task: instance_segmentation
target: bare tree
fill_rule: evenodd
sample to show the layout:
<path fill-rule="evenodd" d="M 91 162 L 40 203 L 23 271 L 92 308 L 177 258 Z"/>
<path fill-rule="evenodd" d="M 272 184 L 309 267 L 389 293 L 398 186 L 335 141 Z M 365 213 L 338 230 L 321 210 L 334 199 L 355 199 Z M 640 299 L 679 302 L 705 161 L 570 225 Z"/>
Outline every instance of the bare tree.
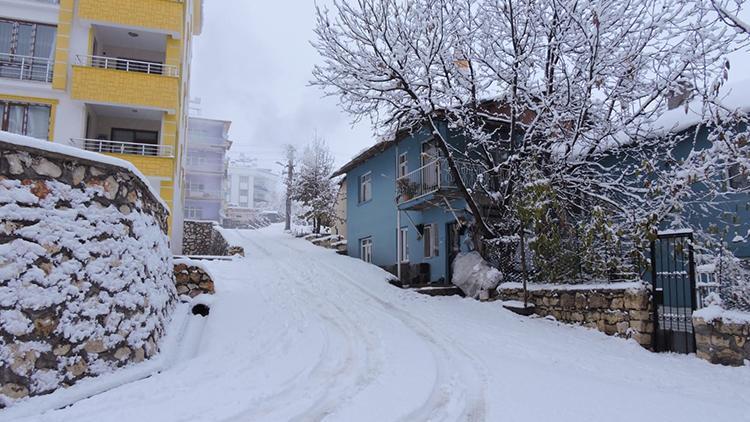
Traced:
<path fill-rule="evenodd" d="M 358 0 L 334 2 L 333 12 L 319 8 L 315 46 L 325 61 L 314 69 L 314 83 L 340 99 L 342 107 L 357 119 L 368 118 L 391 134 L 401 129 L 427 128 L 434 134 L 484 239 L 506 239 L 525 230 L 536 231 L 565 226 L 587 233 L 592 242 L 654 232 L 656 225 L 675 214 L 696 195 L 693 186 L 709 180 L 713 183 L 741 144 L 714 145 L 711 157 L 694 141 L 682 159 L 674 157 L 674 151 L 685 146 L 685 137 L 668 136 L 672 128 L 669 98 L 682 97 L 682 104 L 691 104 L 697 122 L 709 120 L 727 69 L 726 55 L 738 47 L 734 34 L 703 0 L 583 0 Z M 483 169 L 477 180 L 463 180 L 456 163 L 462 158 Z M 477 201 L 479 194 L 491 199 L 497 219 L 487 222 Z M 468 147 L 457 151 L 449 141 L 456 133 L 468 138 Z M 524 214 L 524 210 L 541 208 L 544 212 Z M 521 214 L 534 217 L 528 222 Z"/>

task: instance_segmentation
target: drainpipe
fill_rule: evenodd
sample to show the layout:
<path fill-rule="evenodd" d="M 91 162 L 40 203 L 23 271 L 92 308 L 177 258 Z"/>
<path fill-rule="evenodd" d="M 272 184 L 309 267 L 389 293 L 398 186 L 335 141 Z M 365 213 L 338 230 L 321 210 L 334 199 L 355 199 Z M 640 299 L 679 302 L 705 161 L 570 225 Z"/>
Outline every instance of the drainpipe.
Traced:
<path fill-rule="evenodd" d="M 399 149 L 397 143 L 396 150 L 395 175 L 395 180 L 394 187 L 396 187 L 396 199 L 395 197 L 397 220 L 396 218 L 397 226 L 397 234 L 396 238 L 397 246 L 396 250 L 397 250 L 396 264 L 397 268 L 397 276 L 400 284 L 402 282 L 401 273 L 401 264 L 400 259 L 401 255 L 400 232 L 400 212 L 399 208 L 398 175 L 398 165 Z"/>

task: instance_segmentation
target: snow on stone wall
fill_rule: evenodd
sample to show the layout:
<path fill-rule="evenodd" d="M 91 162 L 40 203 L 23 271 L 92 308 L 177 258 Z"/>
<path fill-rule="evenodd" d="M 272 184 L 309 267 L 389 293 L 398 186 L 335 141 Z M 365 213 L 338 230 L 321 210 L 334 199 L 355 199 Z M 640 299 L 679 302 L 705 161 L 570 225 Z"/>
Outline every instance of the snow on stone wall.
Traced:
<path fill-rule="evenodd" d="M 138 362 L 156 354 L 176 298 L 171 255 L 167 235 L 167 209 L 138 174 L 107 157 L 97 162 L 91 154 L 85 157 L 34 147 L 34 143 L 4 142 L 0 139 L 0 407 L 9 405 L 16 399 L 48 393 L 84 378 L 106 373 L 132 362 Z"/>
<path fill-rule="evenodd" d="M 530 285 L 528 291 L 530 303 L 535 305 L 534 312 L 541 316 L 553 316 L 557 321 L 579 324 L 596 329 L 608 335 L 617 335 L 622 337 L 635 339 L 638 343 L 647 348 L 651 348 L 654 328 L 652 315 L 653 311 L 649 285 L 634 282 L 632 283 L 614 283 L 603 285 Z M 519 283 L 503 283 L 497 289 L 500 300 L 523 300 L 524 293 Z"/>
<path fill-rule="evenodd" d="M 227 256 L 240 255 L 244 256 L 244 248 L 237 246 L 231 246 L 220 232 L 217 223 L 210 221 L 185 220 L 183 232 L 183 254 L 190 256 Z"/>
<path fill-rule="evenodd" d="M 713 363 L 735 366 L 742 366 L 746 361 L 750 361 L 750 313 L 735 311 L 727 311 L 718 306 L 713 305 L 693 313 L 693 322 L 696 339 L 697 356 Z"/>

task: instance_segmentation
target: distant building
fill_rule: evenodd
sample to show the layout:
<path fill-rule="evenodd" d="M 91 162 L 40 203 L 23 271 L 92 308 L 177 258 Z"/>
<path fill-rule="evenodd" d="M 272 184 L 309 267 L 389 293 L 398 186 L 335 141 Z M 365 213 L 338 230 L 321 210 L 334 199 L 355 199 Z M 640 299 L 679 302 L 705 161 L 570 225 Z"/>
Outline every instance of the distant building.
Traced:
<path fill-rule="evenodd" d="M 231 145 L 228 135 L 231 122 L 227 121 L 190 117 L 188 127 L 188 145 L 185 169 L 185 218 L 195 220 L 207 220 L 220 222 L 224 213 L 224 195 L 227 172 L 227 152 Z"/>
<path fill-rule="evenodd" d="M 230 162 L 228 170 L 228 180 L 226 198 L 227 202 L 233 207 L 244 208 L 262 211 L 273 209 L 277 206 L 280 177 L 268 169 L 262 169 L 249 162 L 241 160 L 234 160 Z"/>

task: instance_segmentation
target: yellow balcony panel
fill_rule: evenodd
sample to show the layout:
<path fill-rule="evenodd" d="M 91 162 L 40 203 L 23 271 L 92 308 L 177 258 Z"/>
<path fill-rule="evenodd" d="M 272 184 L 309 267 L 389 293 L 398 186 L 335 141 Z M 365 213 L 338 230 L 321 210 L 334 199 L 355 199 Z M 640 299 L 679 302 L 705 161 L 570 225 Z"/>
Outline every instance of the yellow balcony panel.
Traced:
<path fill-rule="evenodd" d="M 157 30 L 179 36 L 182 31 L 184 23 L 184 5 L 181 1 L 169 0 L 79 0 L 78 5 L 78 18 L 89 21 L 112 24 L 130 28 L 143 28 Z"/>
<path fill-rule="evenodd" d="M 135 106 L 140 106 L 175 113 L 179 105 L 179 77 L 158 74 L 76 65 L 73 66 L 72 91 L 73 99 L 95 103 Z"/>
<path fill-rule="evenodd" d="M 149 157 L 112 153 L 104 153 L 106 155 L 122 159 L 130 162 L 142 173 L 148 177 L 173 178 L 173 171 L 174 159 L 163 157 Z M 172 198 L 162 198 L 166 200 Z"/>

